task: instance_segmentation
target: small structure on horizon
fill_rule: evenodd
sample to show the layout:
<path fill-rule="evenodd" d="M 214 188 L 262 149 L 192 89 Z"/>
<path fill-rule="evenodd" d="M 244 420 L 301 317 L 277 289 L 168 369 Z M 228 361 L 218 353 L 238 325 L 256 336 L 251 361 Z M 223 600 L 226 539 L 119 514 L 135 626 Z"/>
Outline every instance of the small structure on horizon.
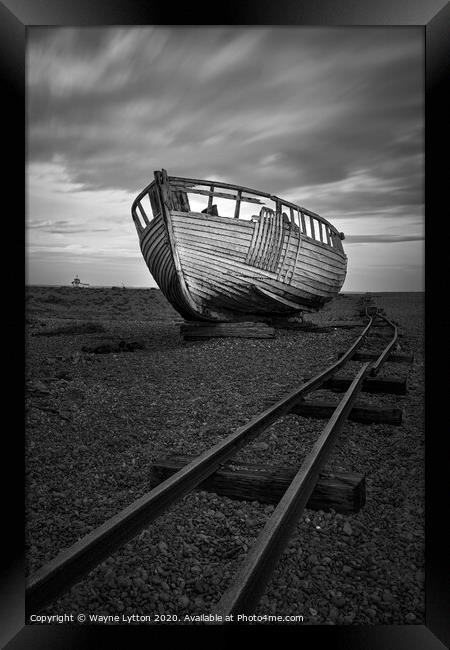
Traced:
<path fill-rule="evenodd" d="M 71 283 L 74 288 L 76 288 L 80 286 L 88 286 L 90 285 L 86 283 L 82 283 L 79 278 L 77 274 L 76 276 L 72 282 Z"/>

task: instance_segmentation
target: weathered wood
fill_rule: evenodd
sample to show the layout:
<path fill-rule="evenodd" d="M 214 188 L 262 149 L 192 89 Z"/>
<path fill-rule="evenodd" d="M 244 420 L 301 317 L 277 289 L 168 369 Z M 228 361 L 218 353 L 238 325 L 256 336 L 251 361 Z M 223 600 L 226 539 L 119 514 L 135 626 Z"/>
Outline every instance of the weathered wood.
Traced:
<path fill-rule="evenodd" d="M 207 210 L 208 214 L 211 214 L 211 211 L 213 203 L 214 190 L 214 186 L 210 186 L 210 194 L 208 199 L 208 203 Z M 217 210 L 216 212 L 216 216 L 218 214 Z"/>
<path fill-rule="evenodd" d="M 247 194 L 251 194 L 262 197 L 271 199 L 275 202 L 279 202 L 286 207 L 292 207 L 297 210 L 301 211 L 307 216 L 316 218 L 319 221 L 330 226 L 331 230 L 334 231 L 339 237 L 339 234 L 335 227 L 323 217 L 316 213 L 303 207 L 284 199 L 282 200 L 278 197 L 272 194 L 238 185 L 216 181 L 212 181 L 204 179 L 195 179 L 171 176 L 169 181 L 173 184 L 179 184 L 183 188 L 196 185 L 208 186 L 213 185 L 220 188 L 233 190 L 235 191 L 239 189 Z M 146 192 L 152 184 L 150 184 L 140 193 L 142 194 Z"/>
<path fill-rule="evenodd" d="M 267 296 L 270 298 L 276 303 L 284 305 L 293 309 L 298 309 L 298 305 L 295 303 L 285 298 L 267 290 L 257 286 L 255 286 L 255 290 L 260 294 Z"/>
<path fill-rule="evenodd" d="M 140 201 L 137 202 L 137 207 L 138 207 L 141 214 L 147 226 L 150 222 L 144 209 Z"/>
<path fill-rule="evenodd" d="M 377 326 L 376 330 L 372 331 L 371 333 L 371 337 L 374 338 L 386 339 L 392 334 L 392 330 L 387 328 L 378 328 Z M 397 338 L 404 338 L 404 334 L 402 333 L 397 332 Z"/>
<path fill-rule="evenodd" d="M 237 219 L 239 218 L 240 210 L 240 206 L 242 198 L 242 191 L 240 190 L 238 190 L 237 195 L 237 199 L 235 207 L 234 218 Z"/>
<path fill-rule="evenodd" d="M 297 247 L 295 255 L 295 259 L 293 265 L 291 269 L 291 273 L 290 282 L 292 282 L 292 280 L 296 272 L 298 264 L 299 258 L 300 250 L 302 246 L 302 236 L 299 232 L 297 239 Z"/>
<path fill-rule="evenodd" d="M 300 213 L 302 229 L 302 233 L 306 235 L 306 229 L 305 216 L 303 211 L 300 212 Z"/>
<path fill-rule="evenodd" d="M 387 393 L 405 395 L 407 391 L 407 382 L 406 377 L 401 378 L 395 377 L 386 377 L 382 378 L 374 377 L 367 377 L 364 381 L 361 389 L 363 392 L 374 393 Z M 336 392 L 342 392 L 348 389 L 351 383 L 352 379 L 351 377 L 335 376 L 323 383 L 322 388 L 330 389 Z"/>
<path fill-rule="evenodd" d="M 277 205 L 276 214 L 269 219 L 261 219 L 258 226 L 254 221 L 238 218 L 242 212 L 241 201 L 257 204 L 263 195 L 251 197 L 245 195 L 249 189 L 213 181 L 200 181 L 170 177 L 163 171 L 155 173 L 155 182 L 147 187 L 135 200 L 131 212 L 139 223 L 137 227 L 144 259 L 165 296 L 184 318 L 213 322 L 238 320 L 242 313 L 259 320 L 268 313 L 294 313 L 303 309 L 316 308 L 335 294 L 345 279 L 347 259 L 330 246 L 325 237 L 330 227 L 325 220 L 314 217 L 317 238 L 322 242 L 303 236 L 300 242 L 297 226 L 290 226 L 282 210 L 303 211 L 300 207 L 270 195 Z M 158 199 L 162 213 L 157 218 L 165 232 L 149 224 L 143 232 L 144 221 L 137 203 L 147 193 Z M 235 219 L 214 216 L 213 196 L 224 196 L 237 202 L 234 210 Z M 208 198 L 207 214 L 187 211 L 186 192 L 198 190 Z M 269 295 L 255 294 L 255 285 L 279 297 L 278 302 L 271 301 Z M 282 299 L 291 302 L 289 309 Z"/>
<path fill-rule="evenodd" d="M 181 186 L 172 186 L 172 190 L 183 190 L 189 193 L 199 194 L 202 195 L 233 200 L 238 200 L 245 202 L 262 205 L 264 203 L 258 199 L 251 197 L 243 197 L 239 198 L 238 194 L 232 194 L 221 192 L 208 190 L 204 190 L 193 188 L 188 188 Z"/>
<path fill-rule="evenodd" d="M 320 241 L 323 242 L 324 242 L 323 230 L 323 226 L 321 222 L 319 220 L 319 233 Z"/>
<path fill-rule="evenodd" d="M 291 242 L 293 230 L 295 226 L 294 212 L 293 208 L 290 208 L 290 225 L 288 229 L 288 236 L 286 245 L 282 244 L 283 253 L 283 260 L 280 266 L 278 274 L 278 280 L 282 280 L 286 283 L 288 273 L 291 268 L 290 264 L 289 266 L 288 255 L 289 247 Z"/>
<path fill-rule="evenodd" d="M 413 362 L 414 358 L 414 353 L 393 353 L 391 352 L 386 360 L 387 362 L 402 363 L 409 363 Z M 359 361 L 368 361 L 375 360 L 379 357 L 378 353 L 367 351 L 362 350 L 357 352 L 353 355 L 352 360 Z M 338 359 L 346 352 L 340 351 L 338 354 Z"/>
<path fill-rule="evenodd" d="M 270 466 L 245 462 L 228 461 L 196 488 L 238 500 L 257 501 L 262 503 L 277 504 L 296 475 L 297 468 L 282 466 Z M 310 510 L 334 511 L 345 514 L 358 512 L 364 505 L 366 500 L 365 479 L 363 474 L 336 472 L 324 472 L 320 475 L 313 492 L 306 506 Z M 193 460 L 191 456 L 173 455 L 152 464 L 152 486 L 159 484 Z"/>
<path fill-rule="evenodd" d="M 392 408 L 360 406 L 354 406 L 348 416 L 349 420 L 361 423 L 384 423 L 394 425 L 400 425 L 402 422 L 402 410 L 398 408 Z M 295 406 L 291 412 L 295 414 L 310 418 L 326 419 L 330 417 L 337 406 L 337 403 L 322 401 L 304 401 Z"/>
<path fill-rule="evenodd" d="M 221 337 L 261 338 L 274 338 L 275 333 L 273 328 L 264 323 L 256 322 L 239 322 L 227 323 L 192 322 L 180 324 L 180 333 L 185 340 L 196 340 L 208 338 Z"/>

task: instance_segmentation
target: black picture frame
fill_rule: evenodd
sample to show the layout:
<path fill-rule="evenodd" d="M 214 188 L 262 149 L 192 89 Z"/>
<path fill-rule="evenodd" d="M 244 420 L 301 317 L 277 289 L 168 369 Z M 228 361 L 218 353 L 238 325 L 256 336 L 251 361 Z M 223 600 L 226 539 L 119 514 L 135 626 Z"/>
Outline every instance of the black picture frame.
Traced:
<path fill-rule="evenodd" d="M 10 374 L 16 369 L 16 381 L 10 382 L 6 412 L 13 417 L 4 429 L 3 444 L 11 475 L 1 472 L 4 479 L 2 509 L 4 550 L 2 556 L 0 588 L 1 618 L 0 644 L 12 650 L 21 648 L 70 649 L 131 646 L 179 633 L 180 628 L 142 627 L 25 626 L 24 621 L 24 537 L 23 504 L 25 495 L 23 454 L 24 436 L 18 425 L 18 415 L 22 410 L 22 369 L 17 352 L 22 341 L 23 325 L 20 282 L 24 281 L 24 224 L 21 220 L 25 208 L 24 175 L 25 131 L 24 126 L 26 29 L 31 26 L 146 25 L 211 25 L 422 26 L 425 32 L 426 50 L 426 273 L 426 625 L 391 626 L 295 626 L 296 643 L 331 644 L 338 648 L 432 650 L 450 646 L 449 559 L 446 513 L 448 498 L 448 467 L 444 447 L 448 433 L 445 428 L 446 383 L 440 373 L 449 321 L 443 309 L 448 283 L 444 267 L 446 237 L 444 216 L 448 213 L 448 199 L 444 198 L 448 182 L 448 126 L 450 111 L 445 95 L 450 44 L 450 4 L 441 0 L 377 0 L 339 0 L 279 0 L 271 3 L 266 0 L 228 1 L 214 7 L 205 3 L 185 3 L 179 6 L 142 0 L 80 0 L 76 3 L 65 0 L 4 0 L 0 5 L 0 65 L 2 88 L 3 135 L 12 135 L 9 146 L 3 148 L 3 189 L 13 206 L 3 214 L 4 253 L 8 253 L 11 263 L 4 288 L 4 300 L 8 303 L 6 356 L 2 367 Z M 194 635 L 227 639 L 237 629 L 205 626 L 182 629 L 184 640 Z M 280 627 L 252 626 L 252 634 L 263 631 L 268 643 L 273 633 L 280 634 Z M 283 632 L 294 631 L 285 626 Z"/>

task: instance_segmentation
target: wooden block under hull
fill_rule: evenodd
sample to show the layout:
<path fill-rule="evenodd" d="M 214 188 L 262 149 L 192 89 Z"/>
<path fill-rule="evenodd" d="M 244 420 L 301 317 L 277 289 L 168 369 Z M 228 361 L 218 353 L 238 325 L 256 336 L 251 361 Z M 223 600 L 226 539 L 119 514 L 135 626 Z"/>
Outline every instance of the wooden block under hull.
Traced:
<path fill-rule="evenodd" d="M 265 465 L 228 461 L 196 488 L 238 500 L 257 501 L 262 503 L 277 504 L 292 481 L 298 469 L 290 467 L 272 467 Z M 320 475 L 313 492 L 306 506 L 308 509 L 328 511 L 332 509 L 345 514 L 358 512 L 364 505 L 366 500 L 365 479 L 363 474 L 338 472 L 332 473 L 325 472 Z M 158 461 L 152 465 L 152 481 L 155 486 L 189 463 L 194 457 L 177 455 Z"/>
<path fill-rule="evenodd" d="M 222 337 L 259 338 L 274 338 L 275 334 L 274 328 L 260 322 L 212 323 L 214 322 L 189 322 L 180 325 L 180 333 L 184 340 L 197 340 Z"/>

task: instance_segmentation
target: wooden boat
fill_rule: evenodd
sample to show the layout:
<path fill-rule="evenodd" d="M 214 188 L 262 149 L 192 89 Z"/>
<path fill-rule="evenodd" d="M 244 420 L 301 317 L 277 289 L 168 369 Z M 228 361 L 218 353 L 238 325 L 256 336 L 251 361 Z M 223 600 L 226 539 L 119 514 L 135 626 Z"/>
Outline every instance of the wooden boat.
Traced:
<path fill-rule="evenodd" d="M 346 277 L 347 259 L 342 246 L 343 235 L 324 218 L 302 207 L 273 195 L 229 183 L 168 176 L 166 170 L 154 172 L 154 179 L 135 199 L 132 206 L 132 215 L 138 234 L 142 253 L 149 270 L 165 296 L 177 311 L 188 321 L 219 321 L 266 320 L 272 317 L 289 317 L 299 312 L 317 310 L 337 295 Z M 207 204 L 203 210 L 198 204 L 201 199 Z"/>

